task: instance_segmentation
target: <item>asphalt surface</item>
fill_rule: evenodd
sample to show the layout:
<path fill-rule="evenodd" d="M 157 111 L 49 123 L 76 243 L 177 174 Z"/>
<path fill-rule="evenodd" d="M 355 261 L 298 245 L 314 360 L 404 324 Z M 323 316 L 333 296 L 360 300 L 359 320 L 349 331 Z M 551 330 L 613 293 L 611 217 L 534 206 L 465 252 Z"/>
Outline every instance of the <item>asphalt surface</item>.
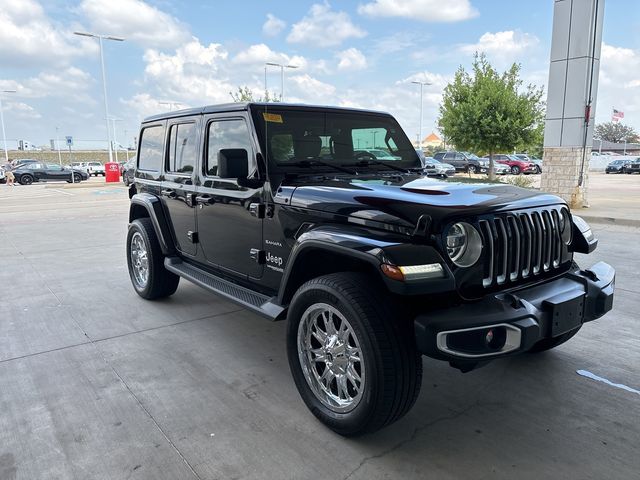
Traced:
<path fill-rule="evenodd" d="M 124 187 L 106 187 L 98 180 L 95 188 L 0 187 L 0 284 L 3 300 L 0 304 L 0 479 L 302 479 L 381 479 L 385 478 L 490 479 L 640 479 L 640 335 L 637 322 L 640 305 L 638 229 L 613 225 L 595 227 L 601 246 L 588 258 L 578 258 L 584 266 L 603 259 L 618 268 L 617 292 L 612 313 L 586 326 L 573 340 L 552 352 L 499 361 L 465 375 L 436 360 L 425 359 L 423 389 L 415 407 L 405 418 L 379 433 L 358 439 L 345 439 L 324 428 L 305 408 L 290 377 L 284 346 L 284 323 L 271 323 L 183 281 L 172 298 L 152 303 L 138 298 L 130 285 L 124 256 L 128 203 Z M 603 380 L 575 373 L 587 371 Z"/>

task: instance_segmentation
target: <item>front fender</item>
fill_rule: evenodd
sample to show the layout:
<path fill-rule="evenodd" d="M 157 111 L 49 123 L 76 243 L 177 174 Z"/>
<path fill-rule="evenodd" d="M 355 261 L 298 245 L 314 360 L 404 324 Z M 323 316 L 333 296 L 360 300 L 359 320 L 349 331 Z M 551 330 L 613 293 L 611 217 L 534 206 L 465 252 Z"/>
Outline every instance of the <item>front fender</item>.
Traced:
<path fill-rule="evenodd" d="M 348 229 L 328 226 L 308 231 L 299 236 L 293 247 L 283 274 L 283 278 L 278 296 L 279 303 L 283 305 L 287 304 L 299 286 L 307 280 L 318 275 L 308 269 L 309 259 L 308 255 L 322 253 L 324 258 L 328 257 L 332 260 L 320 266 L 319 274 L 349 270 L 356 263 L 372 273 L 383 282 L 390 291 L 403 295 L 416 295 L 446 291 L 455 289 L 453 277 L 437 252 L 432 246 L 408 243 L 402 241 L 384 238 L 375 238 L 370 231 L 358 229 Z M 395 265 L 416 265 L 435 262 L 442 263 L 446 271 L 446 278 L 409 283 L 392 279 L 384 275 L 380 267 L 384 263 Z"/>
<path fill-rule="evenodd" d="M 145 217 L 150 218 L 158 238 L 162 252 L 165 256 L 175 253 L 175 247 L 171 233 L 171 230 L 160 199 L 156 196 L 148 193 L 136 193 L 131 198 L 131 202 L 129 214 L 129 223 L 138 218 Z"/>

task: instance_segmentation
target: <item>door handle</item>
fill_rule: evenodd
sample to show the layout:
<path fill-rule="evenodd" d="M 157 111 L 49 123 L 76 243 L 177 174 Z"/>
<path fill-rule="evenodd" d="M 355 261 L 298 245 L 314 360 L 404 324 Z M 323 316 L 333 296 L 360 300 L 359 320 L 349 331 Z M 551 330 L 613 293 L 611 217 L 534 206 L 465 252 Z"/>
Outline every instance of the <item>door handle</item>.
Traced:
<path fill-rule="evenodd" d="M 161 190 L 161 195 L 167 197 L 171 198 L 175 198 L 176 197 L 176 193 L 174 190 L 170 189 L 165 189 Z"/>
<path fill-rule="evenodd" d="M 215 200 L 213 197 L 206 195 L 202 195 L 204 196 L 196 196 L 196 203 L 200 204 L 211 205 L 215 204 Z"/>

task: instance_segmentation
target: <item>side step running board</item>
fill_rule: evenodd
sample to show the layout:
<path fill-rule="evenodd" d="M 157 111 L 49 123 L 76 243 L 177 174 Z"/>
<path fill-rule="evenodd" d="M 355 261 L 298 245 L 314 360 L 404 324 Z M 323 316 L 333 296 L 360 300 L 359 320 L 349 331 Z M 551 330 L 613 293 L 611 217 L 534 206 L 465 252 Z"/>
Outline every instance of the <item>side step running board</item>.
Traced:
<path fill-rule="evenodd" d="M 165 257 L 164 264 L 166 269 L 212 292 L 222 296 L 246 308 L 264 316 L 272 320 L 279 320 L 284 318 L 283 313 L 286 309 L 276 303 L 276 297 L 269 297 L 214 275 L 188 263 L 183 262 L 182 260 L 176 257 Z"/>

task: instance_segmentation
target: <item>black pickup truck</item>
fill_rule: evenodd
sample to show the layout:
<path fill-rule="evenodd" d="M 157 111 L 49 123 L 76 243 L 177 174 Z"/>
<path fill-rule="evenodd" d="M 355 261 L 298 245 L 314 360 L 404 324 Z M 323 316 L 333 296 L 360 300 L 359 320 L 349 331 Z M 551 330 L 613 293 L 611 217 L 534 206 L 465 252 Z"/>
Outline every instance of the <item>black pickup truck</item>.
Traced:
<path fill-rule="evenodd" d="M 130 276 L 137 294 L 151 300 L 175 294 L 180 277 L 273 320 L 287 320 L 286 346 L 292 375 L 303 400 L 316 417 L 341 435 L 356 435 L 377 430 L 401 418 L 414 405 L 421 386 L 422 355 L 445 361 L 467 372 L 489 361 L 526 352 L 540 352 L 556 347 L 574 336 L 585 323 L 600 317 L 612 308 L 615 271 L 602 261 L 584 270 L 573 261 L 574 252 L 591 253 L 598 245 L 588 225 L 558 197 L 505 184 L 481 184 L 425 177 L 417 153 L 396 120 L 387 113 L 341 108 L 279 104 L 235 103 L 173 112 L 145 119 L 140 129 L 138 155 L 131 186 L 127 257 Z M 384 161 L 361 149 L 370 145 L 388 151 L 393 159 Z"/>

